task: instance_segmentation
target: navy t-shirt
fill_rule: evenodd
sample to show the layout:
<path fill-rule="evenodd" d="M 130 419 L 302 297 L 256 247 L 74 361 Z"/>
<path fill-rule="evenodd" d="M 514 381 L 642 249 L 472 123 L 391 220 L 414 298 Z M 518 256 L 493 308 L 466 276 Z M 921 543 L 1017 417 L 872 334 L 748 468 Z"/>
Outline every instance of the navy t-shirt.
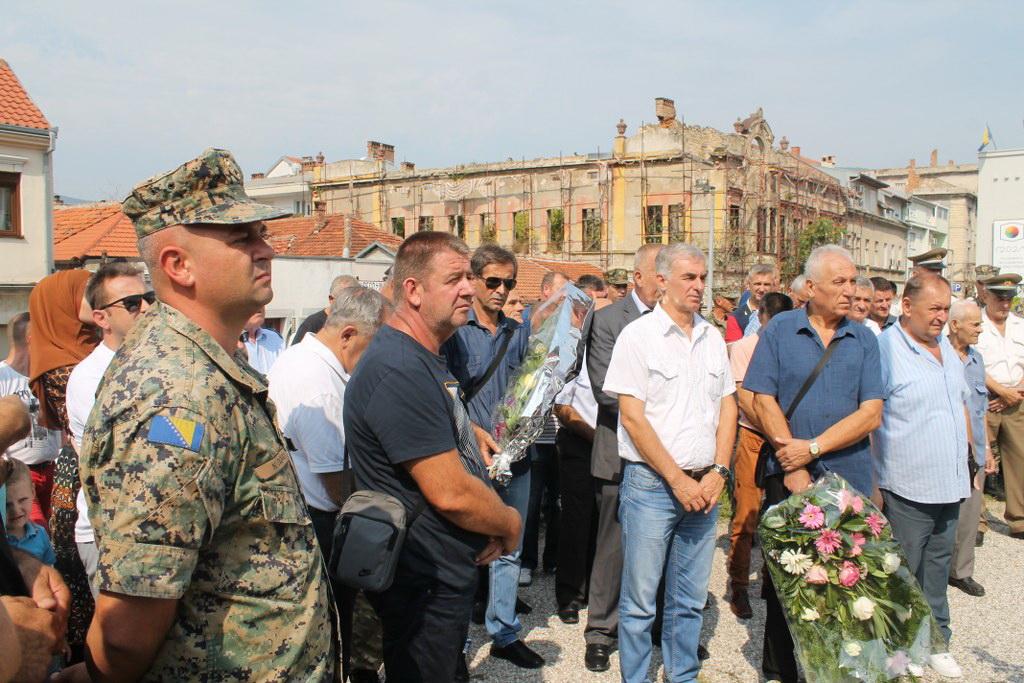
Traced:
<path fill-rule="evenodd" d="M 444 358 L 432 353 L 407 334 L 385 325 L 378 332 L 361 358 L 346 389 L 344 405 L 344 425 L 347 448 L 359 489 L 385 492 L 402 501 L 410 514 L 424 498 L 404 464 L 420 458 L 456 449 L 469 472 L 487 482 L 487 477 L 461 396 L 458 383 L 448 370 Z M 439 515 L 429 505 L 409 528 L 399 562 L 397 582 L 404 575 L 435 578 L 455 588 L 471 586 L 476 576 L 475 556 L 485 547 L 487 539 L 481 535 L 461 529 Z"/>

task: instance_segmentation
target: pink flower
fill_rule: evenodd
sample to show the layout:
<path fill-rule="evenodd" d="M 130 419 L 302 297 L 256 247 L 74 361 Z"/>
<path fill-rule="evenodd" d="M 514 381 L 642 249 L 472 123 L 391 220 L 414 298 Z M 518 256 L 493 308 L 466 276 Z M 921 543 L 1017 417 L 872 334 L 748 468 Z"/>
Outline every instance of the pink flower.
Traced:
<path fill-rule="evenodd" d="M 841 547 L 842 541 L 839 533 L 830 529 L 825 529 L 820 532 L 819 536 L 815 541 L 815 545 L 819 553 L 823 555 L 827 555 L 832 553 Z"/>
<path fill-rule="evenodd" d="M 878 537 L 880 534 L 886 523 L 884 519 L 879 515 L 875 513 L 872 513 L 867 516 L 865 520 L 871 531 L 874 537 Z"/>
<path fill-rule="evenodd" d="M 848 509 L 852 509 L 856 514 L 862 513 L 864 504 L 863 499 L 859 496 L 847 489 L 842 489 L 839 494 L 838 501 L 838 506 L 842 514 Z"/>
<path fill-rule="evenodd" d="M 860 571 L 855 563 L 845 560 L 838 574 L 839 584 L 846 588 L 851 588 L 857 584 L 861 577 Z"/>
<path fill-rule="evenodd" d="M 805 573 L 804 577 L 807 583 L 820 585 L 828 583 L 829 580 L 827 571 L 822 565 L 814 565 Z"/>
<path fill-rule="evenodd" d="M 866 542 L 864 535 L 858 532 L 853 532 L 851 535 L 851 548 L 848 554 L 852 557 L 858 557 L 862 552 L 862 548 Z"/>
<path fill-rule="evenodd" d="M 824 523 L 824 515 L 820 507 L 808 503 L 800 516 L 799 520 L 805 528 L 812 529 L 817 529 L 822 527 Z"/>

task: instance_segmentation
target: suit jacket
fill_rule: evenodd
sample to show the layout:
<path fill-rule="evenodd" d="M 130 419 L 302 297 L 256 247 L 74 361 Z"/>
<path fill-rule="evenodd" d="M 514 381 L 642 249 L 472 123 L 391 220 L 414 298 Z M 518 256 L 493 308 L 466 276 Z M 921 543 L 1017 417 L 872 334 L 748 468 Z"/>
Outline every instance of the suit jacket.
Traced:
<path fill-rule="evenodd" d="M 603 386 L 616 340 L 623 329 L 641 315 L 631 294 L 617 302 L 594 313 L 588 337 L 587 352 L 587 368 L 598 407 L 597 421 L 591 459 L 591 472 L 594 477 L 611 481 L 618 481 L 621 475 L 622 463 L 619 454 L 617 437 L 618 417 L 618 401 L 603 392 Z"/>

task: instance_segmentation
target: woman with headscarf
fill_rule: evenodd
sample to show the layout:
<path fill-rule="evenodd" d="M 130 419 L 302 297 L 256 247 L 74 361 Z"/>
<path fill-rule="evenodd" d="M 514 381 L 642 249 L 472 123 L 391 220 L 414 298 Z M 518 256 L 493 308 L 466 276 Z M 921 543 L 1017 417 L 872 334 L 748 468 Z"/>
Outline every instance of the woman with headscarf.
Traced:
<path fill-rule="evenodd" d="M 44 278 L 34 288 L 29 299 L 29 310 L 32 323 L 29 345 L 30 386 L 40 405 L 39 424 L 69 434 L 69 429 L 65 398 L 67 382 L 73 368 L 95 348 L 99 339 L 91 322 L 91 309 L 85 300 L 85 289 L 91 274 L 84 270 L 69 270 L 55 273 Z M 67 634 L 73 662 L 81 659 L 85 635 L 92 616 L 94 605 L 86 574 L 80 559 L 74 537 L 75 523 L 77 519 L 76 498 L 80 485 L 77 455 L 72 447 L 65 444 L 57 458 L 52 488 L 50 529 L 57 560 L 55 566 L 63 576 L 73 594 Z"/>

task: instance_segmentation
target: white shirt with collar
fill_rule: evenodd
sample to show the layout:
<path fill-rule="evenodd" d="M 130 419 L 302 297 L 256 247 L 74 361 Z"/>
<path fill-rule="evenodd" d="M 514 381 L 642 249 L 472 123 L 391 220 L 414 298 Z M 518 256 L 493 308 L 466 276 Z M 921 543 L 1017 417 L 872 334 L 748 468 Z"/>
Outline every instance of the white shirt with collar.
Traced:
<path fill-rule="evenodd" d="M 982 329 L 976 348 L 983 358 L 986 372 L 996 381 L 1005 386 L 1017 386 L 1024 383 L 1024 320 L 1010 312 L 1005 323 L 1005 335 L 1001 334 L 984 310 L 982 316 Z"/>
<path fill-rule="evenodd" d="M 555 401 L 556 405 L 567 405 L 572 407 L 591 428 L 596 428 L 598 406 L 595 398 L 587 369 L 586 350 L 582 363 L 582 370 L 574 379 L 567 383 L 556 397 Z"/>
<path fill-rule="evenodd" d="M 331 498 L 319 475 L 344 471 L 348 466 L 345 457 L 345 438 L 343 424 L 343 406 L 345 389 L 350 378 L 335 354 L 313 334 L 306 334 L 299 343 L 288 348 L 278 357 L 268 375 L 269 395 L 276 407 L 280 427 L 295 449 L 290 453 L 303 494 L 309 507 L 328 512 L 336 511 L 340 508 Z"/>
<path fill-rule="evenodd" d="M 639 297 L 634 289 L 631 293 L 631 297 L 633 301 L 636 306 L 638 311 L 641 315 L 645 312 L 653 310 L 643 302 Z"/>
<path fill-rule="evenodd" d="M 644 412 L 660 441 L 681 469 L 700 469 L 714 464 L 721 399 L 736 392 L 724 340 L 705 319 L 696 314 L 690 338 L 686 335 L 659 303 L 653 311 L 626 326 L 616 342 L 605 380 L 604 391 L 613 396 L 630 395 L 645 403 Z M 620 456 L 629 461 L 645 462 L 619 419 L 618 434 Z"/>

